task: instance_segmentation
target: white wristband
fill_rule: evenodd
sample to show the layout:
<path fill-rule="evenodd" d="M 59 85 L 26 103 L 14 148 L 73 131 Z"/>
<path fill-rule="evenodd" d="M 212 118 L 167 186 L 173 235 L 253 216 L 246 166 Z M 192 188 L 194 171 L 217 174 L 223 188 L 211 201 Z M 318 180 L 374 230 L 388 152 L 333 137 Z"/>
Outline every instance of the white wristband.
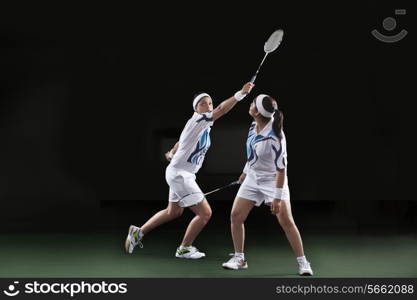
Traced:
<path fill-rule="evenodd" d="M 238 91 L 234 94 L 234 98 L 238 101 L 240 101 L 244 98 L 245 98 L 247 94 L 243 94 L 240 90 Z"/>
<path fill-rule="evenodd" d="M 275 190 L 275 194 L 274 198 L 277 199 L 278 199 L 282 200 L 283 192 L 284 194 L 283 188 L 276 188 Z"/>

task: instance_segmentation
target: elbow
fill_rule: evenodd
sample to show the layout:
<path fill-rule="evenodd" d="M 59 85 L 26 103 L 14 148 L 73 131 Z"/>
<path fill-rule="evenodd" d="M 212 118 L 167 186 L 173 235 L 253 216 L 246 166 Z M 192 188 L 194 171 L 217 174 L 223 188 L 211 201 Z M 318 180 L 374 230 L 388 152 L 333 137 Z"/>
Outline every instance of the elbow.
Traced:
<path fill-rule="evenodd" d="M 227 112 L 225 109 L 221 108 L 220 108 L 218 113 L 219 117 L 225 115 Z"/>
<path fill-rule="evenodd" d="M 217 107 L 213 113 L 213 120 L 216 120 L 223 116 L 223 115 L 227 113 L 227 111 L 222 107 Z"/>
<path fill-rule="evenodd" d="M 220 114 L 222 115 L 226 113 L 226 110 L 223 104 L 219 104 L 216 109 L 219 113 Z"/>

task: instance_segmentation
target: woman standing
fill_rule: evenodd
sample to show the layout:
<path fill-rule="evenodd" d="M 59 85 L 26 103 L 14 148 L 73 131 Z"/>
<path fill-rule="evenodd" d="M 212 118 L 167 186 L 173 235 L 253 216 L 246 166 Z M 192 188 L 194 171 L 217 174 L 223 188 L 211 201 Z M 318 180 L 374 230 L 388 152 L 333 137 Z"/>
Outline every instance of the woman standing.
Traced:
<path fill-rule="evenodd" d="M 304 254 L 303 246 L 300 234 L 292 216 L 287 175 L 287 162 L 286 141 L 283 129 L 283 115 L 279 110 L 276 102 L 271 96 L 260 94 L 252 103 L 248 112 L 254 120 L 250 127 L 247 142 L 247 162 L 240 178 L 241 186 L 234 201 L 231 213 L 231 229 L 235 253 L 230 260 L 222 264 L 224 268 L 233 270 L 244 269 L 248 267 L 244 254 L 244 244 L 245 232 L 244 223 L 249 213 L 254 206 L 260 206 L 263 202 L 271 207 L 271 213 L 275 215 L 284 231 L 297 259 L 300 275 L 314 275 L 311 267 Z"/>

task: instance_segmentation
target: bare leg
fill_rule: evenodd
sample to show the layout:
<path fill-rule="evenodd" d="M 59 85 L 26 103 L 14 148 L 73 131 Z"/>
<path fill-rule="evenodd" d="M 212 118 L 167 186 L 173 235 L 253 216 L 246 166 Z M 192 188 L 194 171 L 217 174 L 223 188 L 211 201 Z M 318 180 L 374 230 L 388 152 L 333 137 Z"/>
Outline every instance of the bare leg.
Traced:
<path fill-rule="evenodd" d="M 158 226 L 162 224 L 177 218 L 182 215 L 184 209 L 183 208 L 179 206 L 177 202 L 169 202 L 168 207 L 165 209 L 158 212 L 148 220 L 145 224 L 141 226 L 141 230 L 143 234 L 147 233 Z"/>
<path fill-rule="evenodd" d="M 189 207 L 191 211 L 195 212 L 195 217 L 191 221 L 188 226 L 181 245 L 186 247 L 187 246 L 191 246 L 196 238 L 203 228 L 207 223 L 211 217 L 212 212 L 211 208 L 206 199 L 203 200 L 203 201 L 194 206 Z"/>
<path fill-rule="evenodd" d="M 279 213 L 276 215 L 280 225 L 283 229 L 290 244 L 296 256 L 297 257 L 304 256 L 303 245 L 301 237 L 298 229 L 294 221 L 291 210 L 291 205 L 289 201 L 281 201 Z"/>
<path fill-rule="evenodd" d="M 235 252 L 239 253 L 243 253 L 244 247 L 245 236 L 245 232 L 244 223 L 249 213 L 254 206 L 254 202 L 250 200 L 240 197 L 236 197 L 231 211 L 231 230 L 232 236 Z"/>

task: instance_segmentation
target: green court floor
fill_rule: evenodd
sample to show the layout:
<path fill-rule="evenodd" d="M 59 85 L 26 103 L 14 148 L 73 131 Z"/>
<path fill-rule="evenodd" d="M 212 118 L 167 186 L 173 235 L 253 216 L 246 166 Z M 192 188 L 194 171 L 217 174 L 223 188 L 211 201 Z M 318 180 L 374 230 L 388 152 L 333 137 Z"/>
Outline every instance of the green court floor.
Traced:
<path fill-rule="evenodd" d="M 232 247 L 229 232 L 203 232 L 195 245 L 208 255 L 205 259 L 194 261 L 174 258 L 176 247 L 182 234 L 180 230 L 165 231 L 161 229 L 148 235 L 144 241 L 144 248 L 136 250 L 132 255 L 125 254 L 123 247 L 126 232 L 70 234 L 41 234 L 37 233 L 19 234 L 0 234 L 0 278 L 23 277 L 233 277 L 237 278 L 246 277 L 250 278 L 261 277 L 296 277 L 297 265 L 293 254 L 282 232 L 260 234 L 256 232 L 247 232 L 247 243 L 246 254 L 249 266 L 248 270 L 232 271 L 221 269 L 221 263 L 227 259 Z M 317 277 L 417 277 L 417 239 L 416 235 L 386 236 L 324 235 L 310 234 L 303 237 L 307 257 L 311 262 Z"/>

